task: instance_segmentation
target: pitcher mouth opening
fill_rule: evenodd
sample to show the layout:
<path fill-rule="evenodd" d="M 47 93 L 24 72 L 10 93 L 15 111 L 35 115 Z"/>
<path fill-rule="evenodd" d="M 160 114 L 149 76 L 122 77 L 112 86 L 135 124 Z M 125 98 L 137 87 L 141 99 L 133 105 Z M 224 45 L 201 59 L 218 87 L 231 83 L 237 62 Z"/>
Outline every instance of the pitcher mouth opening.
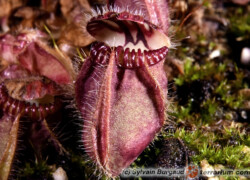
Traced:
<path fill-rule="evenodd" d="M 100 43 L 94 44 L 91 49 L 91 57 L 98 63 L 103 64 L 107 63 L 111 50 L 115 50 L 117 64 L 121 67 L 128 68 L 136 68 L 140 67 L 144 64 L 151 66 L 165 59 L 168 52 L 168 50 L 171 45 L 169 37 L 161 31 L 158 27 L 144 19 L 141 15 L 135 15 L 125 11 L 121 12 L 108 11 L 95 16 L 90 19 L 87 24 L 86 28 L 89 33 Z"/>
<path fill-rule="evenodd" d="M 43 95 L 43 96 L 25 100 L 25 99 L 21 98 L 17 98 L 17 97 L 12 95 L 8 90 L 4 82 L 3 81 L 0 85 L 0 106 L 3 112 L 9 115 L 14 116 L 18 114 L 20 114 L 25 117 L 28 117 L 32 119 L 39 119 L 41 120 L 45 118 L 50 114 L 54 113 L 60 108 L 61 104 L 58 98 L 55 96 L 48 94 Z"/>

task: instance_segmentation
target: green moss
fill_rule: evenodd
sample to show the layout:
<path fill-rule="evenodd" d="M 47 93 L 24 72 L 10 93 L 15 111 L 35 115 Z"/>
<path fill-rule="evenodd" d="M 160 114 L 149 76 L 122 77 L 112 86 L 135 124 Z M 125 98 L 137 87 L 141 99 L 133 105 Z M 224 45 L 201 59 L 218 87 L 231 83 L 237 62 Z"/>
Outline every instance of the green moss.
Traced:
<path fill-rule="evenodd" d="M 93 166 L 94 162 L 90 161 L 86 161 L 81 155 L 74 154 L 74 152 L 71 152 L 71 166 L 78 167 L 78 169 L 73 169 L 75 170 L 70 172 L 73 173 L 69 176 L 71 177 L 78 178 L 76 179 L 80 178 L 79 174 L 80 175 L 86 179 L 90 179 L 88 178 L 94 175 L 93 174 L 99 177 L 99 179 L 105 180 L 109 178 L 106 176 L 97 169 L 99 168 L 93 168 Z M 67 167 L 70 169 L 71 169 L 71 167 Z"/>
<path fill-rule="evenodd" d="M 226 139 L 231 139 L 229 138 L 233 137 L 240 143 L 238 144 L 243 144 L 247 146 L 250 146 L 250 138 L 249 134 L 247 134 L 243 131 L 242 133 L 239 128 L 235 127 L 229 127 L 231 128 L 224 127 L 224 131 L 223 138 Z"/>
<path fill-rule="evenodd" d="M 187 106 L 175 106 L 173 111 L 168 114 L 177 118 L 177 121 L 181 121 L 186 119 L 191 118 L 192 114 L 191 113 L 192 105 L 191 101 L 190 101 Z"/>
<path fill-rule="evenodd" d="M 210 47 L 207 49 L 212 50 L 216 47 L 216 43 L 212 42 L 210 42 L 208 47 Z"/>
<path fill-rule="evenodd" d="M 232 87 L 237 88 L 237 84 L 235 83 L 228 83 L 227 80 L 223 80 L 215 90 L 215 93 L 221 96 L 221 100 L 224 101 L 225 105 L 228 106 L 233 109 L 237 109 L 240 108 L 243 102 L 243 97 L 236 94 L 230 94 Z M 239 84 L 238 86 L 240 86 Z"/>
<path fill-rule="evenodd" d="M 244 98 L 238 94 L 239 90 L 244 88 L 245 86 L 243 82 L 244 75 L 238 68 L 238 67 L 229 60 L 227 60 L 223 63 L 218 63 L 215 61 L 209 61 L 204 64 L 200 64 L 196 63 L 190 58 L 186 58 L 184 65 L 184 74 L 175 79 L 175 83 L 177 88 L 182 86 L 187 87 L 192 86 L 192 82 L 196 81 L 203 82 L 209 82 L 211 91 L 205 93 L 210 93 L 209 98 L 196 102 L 194 102 L 191 96 L 187 104 L 179 106 L 177 103 L 173 113 L 171 114 L 177 118 L 177 122 L 182 121 L 188 120 L 194 122 L 198 122 L 202 121 L 205 123 L 211 123 L 217 120 L 222 118 L 229 119 L 228 112 L 237 110 L 241 108 L 243 104 Z M 234 78 L 229 79 L 227 74 L 231 74 Z M 200 108 L 197 113 L 197 103 L 199 104 L 198 107 Z M 184 93 L 188 93 L 189 89 L 188 90 Z M 195 107 L 194 103 L 196 103 Z"/>
<path fill-rule="evenodd" d="M 198 165 L 202 159 L 207 159 L 210 165 L 221 164 L 228 168 L 245 168 L 249 167 L 250 161 L 250 155 L 242 152 L 243 148 L 250 145 L 250 136 L 246 132 L 246 127 L 238 127 L 231 125 L 236 119 L 239 112 L 242 108 L 244 98 L 239 95 L 239 90 L 250 87 L 243 80 L 245 75 L 242 69 L 239 69 L 235 63 L 236 59 L 230 59 L 232 54 L 228 48 L 228 43 L 232 37 L 238 41 L 247 40 L 250 38 L 250 15 L 247 6 L 239 8 L 229 8 L 228 11 L 220 14 L 225 20 L 229 17 L 230 24 L 229 28 L 230 36 L 221 37 L 221 31 L 216 38 L 209 37 L 210 34 L 202 34 L 198 32 L 193 32 L 189 25 L 185 30 L 187 35 L 191 35 L 192 40 L 182 42 L 182 46 L 178 48 L 177 57 L 184 60 L 184 74 L 180 75 L 175 79 L 175 83 L 177 91 L 177 96 L 172 115 L 176 118 L 177 127 L 187 126 L 187 129 L 198 129 L 192 132 L 183 129 L 179 129 L 174 133 L 174 137 L 182 139 L 189 148 L 196 151 L 196 155 L 192 156 L 192 161 Z M 209 59 L 209 55 L 213 50 L 218 50 L 221 52 L 220 56 L 214 59 Z M 207 12 L 212 13 L 216 12 L 208 9 L 214 5 L 205 3 L 204 4 L 207 8 Z M 172 135 L 166 133 L 163 137 L 167 138 Z M 204 92 L 198 94 L 199 90 Z M 197 91 L 196 87 L 200 88 Z M 225 32 L 224 35 L 229 32 Z M 211 88 L 207 88 L 209 85 Z"/>
<path fill-rule="evenodd" d="M 201 146 L 199 149 L 200 154 L 192 157 L 193 161 L 198 162 L 199 162 L 204 159 L 207 159 L 210 165 L 211 164 L 222 164 L 232 168 L 247 168 L 249 164 L 250 161 L 249 154 L 243 153 L 242 151 L 244 147 L 243 145 L 235 146 L 228 146 L 221 148 L 217 148 L 209 146 L 206 144 L 204 144 L 202 148 Z"/>
<path fill-rule="evenodd" d="M 250 137 L 241 132 L 237 128 L 233 128 L 225 129 L 224 134 L 216 134 L 213 132 L 208 132 L 197 130 L 193 132 L 189 132 L 184 130 L 185 129 L 180 129 L 176 131 L 174 136 L 177 138 L 181 138 L 189 148 L 196 150 L 197 154 L 191 157 L 194 164 L 198 164 L 204 159 L 208 160 L 209 164 L 213 165 L 217 164 L 221 164 L 229 168 L 247 168 L 250 162 L 250 158 L 249 154 L 243 153 L 242 151 L 245 146 L 249 145 L 249 141 Z M 237 145 L 232 145 L 220 143 L 221 142 L 225 142 L 229 140 L 232 136 L 236 136 Z"/>
<path fill-rule="evenodd" d="M 242 8 L 238 8 L 234 14 L 229 18 L 231 26 L 230 27 L 231 32 L 237 37 L 240 37 L 244 39 L 249 39 L 250 37 L 250 15 L 249 13 L 245 13 L 243 9 Z"/>
<path fill-rule="evenodd" d="M 209 122 L 213 122 L 214 118 L 215 120 L 217 116 L 221 110 L 218 103 L 217 103 L 215 99 L 208 99 L 208 100 L 203 102 L 201 105 L 202 108 L 201 109 L 200 116 L 202 120 L 203 121 L 209 123 Z"/>
<path fill-rule="evenodd" d="M 213 78 L 220 78 L 221 80 L 221 73 L 225 72 L 226 70 L 226 63 L 220 64 L 215 63 L 214 61 L 210 61 L 202 65 L 197 64 L 199 63 L 194 63 L 193 59 L 188 57 L 189 58 L 186 58 L 184 65 L 184 75 L 180 75 L 179 77 L 175 79 L 175 84 L 179 86 L 183 85 L 185 83 L 189 83 L 196 80 L 203 80 Z"/>
<path fill-rule="evenodd" d="M 48 166 L 46 161 L 39 161 L 41 162 L 37 162 L 33 164 L 27 163 L 26 163 L 24 168 L 23 169 L 20 173 L 20 178 L 40 178 L 42 177 L 48 179 L 46 178 L 51 178 L 52 170 L 53 169 L 49 166 Z"/>

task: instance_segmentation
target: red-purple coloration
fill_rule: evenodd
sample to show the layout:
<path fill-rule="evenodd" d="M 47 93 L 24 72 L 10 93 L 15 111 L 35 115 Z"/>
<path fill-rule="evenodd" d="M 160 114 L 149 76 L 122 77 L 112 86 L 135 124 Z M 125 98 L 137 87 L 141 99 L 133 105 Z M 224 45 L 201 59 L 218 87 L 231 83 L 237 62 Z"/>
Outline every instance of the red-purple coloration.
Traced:
<path fill-rule="evenodd" d="M 10 34 L 5 34 L 0 37 L 0 50 L 1 58 L 9 64 L 7 68 L 14 65 L 18 66 L 19 72 L 18 70 L 18 76 L 15 71 L 9 72 L 7 75 L 10 75 L 15 78 L 22 78 L 22 76 L 42 76 L 47 78 L 59 84 L 66 84 L 70 83 L 73 79 L 73 72 L 71 72 L 70 67 L 66 67 L 66 61 L 71 61 L 66 58 L 66 56 L 64 60 L 63 57 L 59 57 L 59 55 L 42 43 L 43 36 L 38 33 L 40 31 L 28 31 L 28 32 L 18 34 L 18 35 L 14 36 Z M 3 70 L 2 75 L 5 75 L 5 70 Z M 1 80 L 7 77 L 1 76 Z M 20 71 L 23 71 L 22 74 Z"/>
<path fill-rule="evenodd" d="M 60 55 L 54 50 L 50 48 L 45 44 L 44 44 L 42 39 L 46 37 L 44 34 L 38 31 L 28 30 L 15 35 L 7 34 L 0 36 L 0 45 L 1 63 L 2 65 L 0 75 L 0 104 L 5 114 L 13 115 L 22 114 L 20 115 L 28 116 L 33 119 L 44 119 L 47 115 L 55 112 L 60 107 L 59 104 L 53 97 L 61 93 L 60 86 L 61 85 L 72 83 L 74 76 L 72 65 L 69 59 Z M 34 101 L 31 105 L 29 101 Z M 37 103 L 38 105 L 32 104 Z"/>
<path fill-rule="evenodd" d="M 92 46 L 91 55 L 84 63 L 76 82 L 76 101 L 84 122 L 82 139 L 87 153 L 107 175 L 114 177 L 119 175 L 123 169 L 129 166 L 152 141 L 163 125 L 166 118 L 165 110 L 165 106 L 167 98 L 167 80 L 163 67 L 164 60 L 171 45 L 169 38 L 166 33 L 168 28 L 168 13 L 166 8 L 165 15 L 161 14 L 163 11 L 160 7 L 167 7 L 166 3 L 159 6 L 163 1 L 134 1 L 130 0 L 126 1 L 118 1 L 111 1 L 110 6 L 95 17 L 91 18 L 86 27 L 87 31 L 100 42 Z M 133 14 L 137 10 L 142 13 Z"/>
<path fill-rule="evenodd" d="M 72 83 L 75 77 L 71 61 L 67 56 L 50 47 L 45 43 L 46 35 L 38 30 L 23 30 L 16 34 L 7 33 L 0 36 L 0 106 L 1 110 L 0 125 L 0 134 L 1 138 L 0 147 L 0 177 L 4 179 L 8 179 L 11 169 L 17 146 L 19 127 L 19 122 L 23 117 L 32 124 L 31 128 L 24 128 L 29 131 L 29 140 L 34 148 L 35 151 L 41 153 L 42 147 L 46 146 L 46 144 L 52 144 L 59 153 L 64 150 L 60 143 L 47 124 L 46 119 L 48 115 L 53 114 L 61 107 L 61 103 L 57 100 L 57 96 L 62 94 L 62 87 Z"/>
<path fill-rule="evenodd" d="M 87 31 L 94 37 L 95 37 L 97 41 L 102 42 L 106 45 L 110 47 L 116 47 L 121 46 L 126 49 L 127 48 L 134 49 L 136 50 L 141 49 L 141 51 L 148 50 L 155 50 L 159 49 L 163 47 L 170 47 L 170 42 L 169 37 L 164 34 L 161 29 L 153 24 L 142 18 L 138 18 L 137 19 L 138 15 L 134 15 L 128 12 L 124 15 L 125 12 L 107 12 L 103 15 L 99 15 L 90 19 L 86 26 Z"/>
<path fill-rule="evenodd" d="M 129 48 L 124 49 L 122 46 L 119 46 L 112 49 L 115 49 L 115 57 L 117 65 L 124 68 L 138 68 L 144 66 L 144 63 L 149 64 L 147 65 L 151 66 L 165 59 L 168 51 L 168 47 L 163 47 L 159 49 L 153 50 L 144 50 L 144 52 L 142 52 L 139 48 L 136 52 L 133 48 L 132 52 Z M 111 48 L 103 43 L 96 43 L 92 46 L 90 54 L 92 59 L 95 60 L 96 63 L 105 65 L 106 64 L 107 64 L 110 57 Z"/>
<path fill-rule="evenodd" d="M 154 65 L 159 62 L 165 59 L 168 51 L 168 49 L 167 47 L 163 47 L 159 49 L 153 50 L 144 50 L 144 52 L 141 51 L 141 49 L 139 49 L 136 51 L 133 49 L 131 52 L 129 48 L 124 49 L 122 46 L 117 46 L 119 47 L 115 48 L 115 55 L 116 61 L 118 66 L 125 68 L 138 68 L 144 66 L 145 63 L 150 66 Z"/>
<path fill-rule="evenodd" d="M 60 107 L 58 103 L 60 102 L 56 101 L 52 104 L 39 104 L 38 106 L 34 104 L 32 105 L 28 102 L 22 101 L 15 99 L 8 95 L 7 89 L 6 88 L 3 83 L 0 86 L 0 106 L 4 113 L 12 116 L 16 116 L 19 114 L 30 117 L 32 119 L 38 119 L 43 120 L 47 115 L 55 113 L 59 108 Z"/>
<path fill-rule="evenodd" d="M 164 71 L 162 67 L 163 61 L 155 65 L 150 67 L 146 65 L 135 70 L 120 68 L 116 65 L 115 58 L 115 53 L 113 50 L 107 66 L 102 66 L 95 64 L 93 60 L 89 58 L 83 66 L 80 74 L 76 83 L 76 97 L 78 106 L 82 114 L 84 121 L 84 125 L 83 142 L 89 153 L 89 154 L 108 175 L 115 176 L 119 175 L 123 169 L 131 164 L 137 157 L 148 145 L 153 139 L 155 135 L 159 131 L 163 124 L 165 119 L 165 103 L 167 92 L 167 80 Z"/>
<path fill-rule="evenodd" d="M 109 59 L 111 50 L 109 46 L 108 46 L 103 43 L 96 43 L 92 46 L 90 54 L 91 58 L 95 60 L 96 63 L 105 65 L 106 64 L 107 64 Z"/>
<path fill-rule="evenodd" d="M 161 29 L 164 33 L 168 34 L 169 23 L 169 19 L 168 0 L 108 0 L 108 4 L 112 7 L 126 8 L 133 11 L 136 10 L 140 10 L 141 12 L 141 16 L 142 16 L 149 22 L 155 25 Z"/>

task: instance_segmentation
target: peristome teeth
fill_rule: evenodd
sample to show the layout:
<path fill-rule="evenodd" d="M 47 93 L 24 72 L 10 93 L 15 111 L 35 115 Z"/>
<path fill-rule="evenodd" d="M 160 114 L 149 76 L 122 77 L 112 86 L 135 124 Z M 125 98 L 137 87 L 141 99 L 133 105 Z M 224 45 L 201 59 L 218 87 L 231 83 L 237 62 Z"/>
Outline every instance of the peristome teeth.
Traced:
<path fill-rule="evenodd" d="M 137 67 L 140 67 L 144 65 L 144 56 L 141 50 L 139 49 L 137 53 Z"/>
<path fill-rule="evenodd" d="M 154 63 L 158 63 L 160 60 L 159 55 L 158 57 L 156 53 L 154 53 L 152 57 L 152 58 L 154 62 Z"/>
<path fill-rule="evenodd" d="M 122 46 L 119 46 L 116 48 L 115 49 L 116 52 L 115 53 L 116 61 L 118 65 L 118 66 L 123 67 L 124 67 L 124 60 L 123 62 L 124 51 Z"/>
<path fill-rule="evenodd" d="M 132 67 L 136 67 L 136 61 L 137 57 L 136 54 L 137 54 L 134 49 L 131 51 L 131 63 Z"/>
<path fill-rule="evenodd" d="M 94 45 L 93 46 L 91 49 L 91 53 L 90 51 L 91 57 L 96 63 L 101 64 L 107 64 L 107 62 L 108 62 L 111 50 L 109 46 L 108 46 L 103 43 L 98 43 Z"/>
<path fill-rule="evenodd" d="M 130 65 L 130 52 L 129 48 L 126 48 L 125 51 L 123 60 L 124 62 L 125 67 L 127 68 L 131 68 Z"/>
<path fill-rule="evenodd" d="M 154 63 L 152 55 L 152 51 L 144 51 L 144 53 L 145 59 L 148 65 L 153 65 Z"/>
<path fill-rule="evenodd" d="M 144 50 L 142 54 L 141 48 L 140 50 L 139 48 L 137 52 L 133 48 L 131 52 L 129 48 L 124 49 L 122 46 L 118 46 L 115 50 L 117 64 L 121 67 L 128 68 L 136 68 L 141 67 L 145 65 L 146 62 L 147 64 L 147 65 L 151 66 L 159 62 L 165 58 L 167 54 L 168 50 L 168 48 L 167 47 L 163 47 L 159 49 L 155 50 Z"/>

